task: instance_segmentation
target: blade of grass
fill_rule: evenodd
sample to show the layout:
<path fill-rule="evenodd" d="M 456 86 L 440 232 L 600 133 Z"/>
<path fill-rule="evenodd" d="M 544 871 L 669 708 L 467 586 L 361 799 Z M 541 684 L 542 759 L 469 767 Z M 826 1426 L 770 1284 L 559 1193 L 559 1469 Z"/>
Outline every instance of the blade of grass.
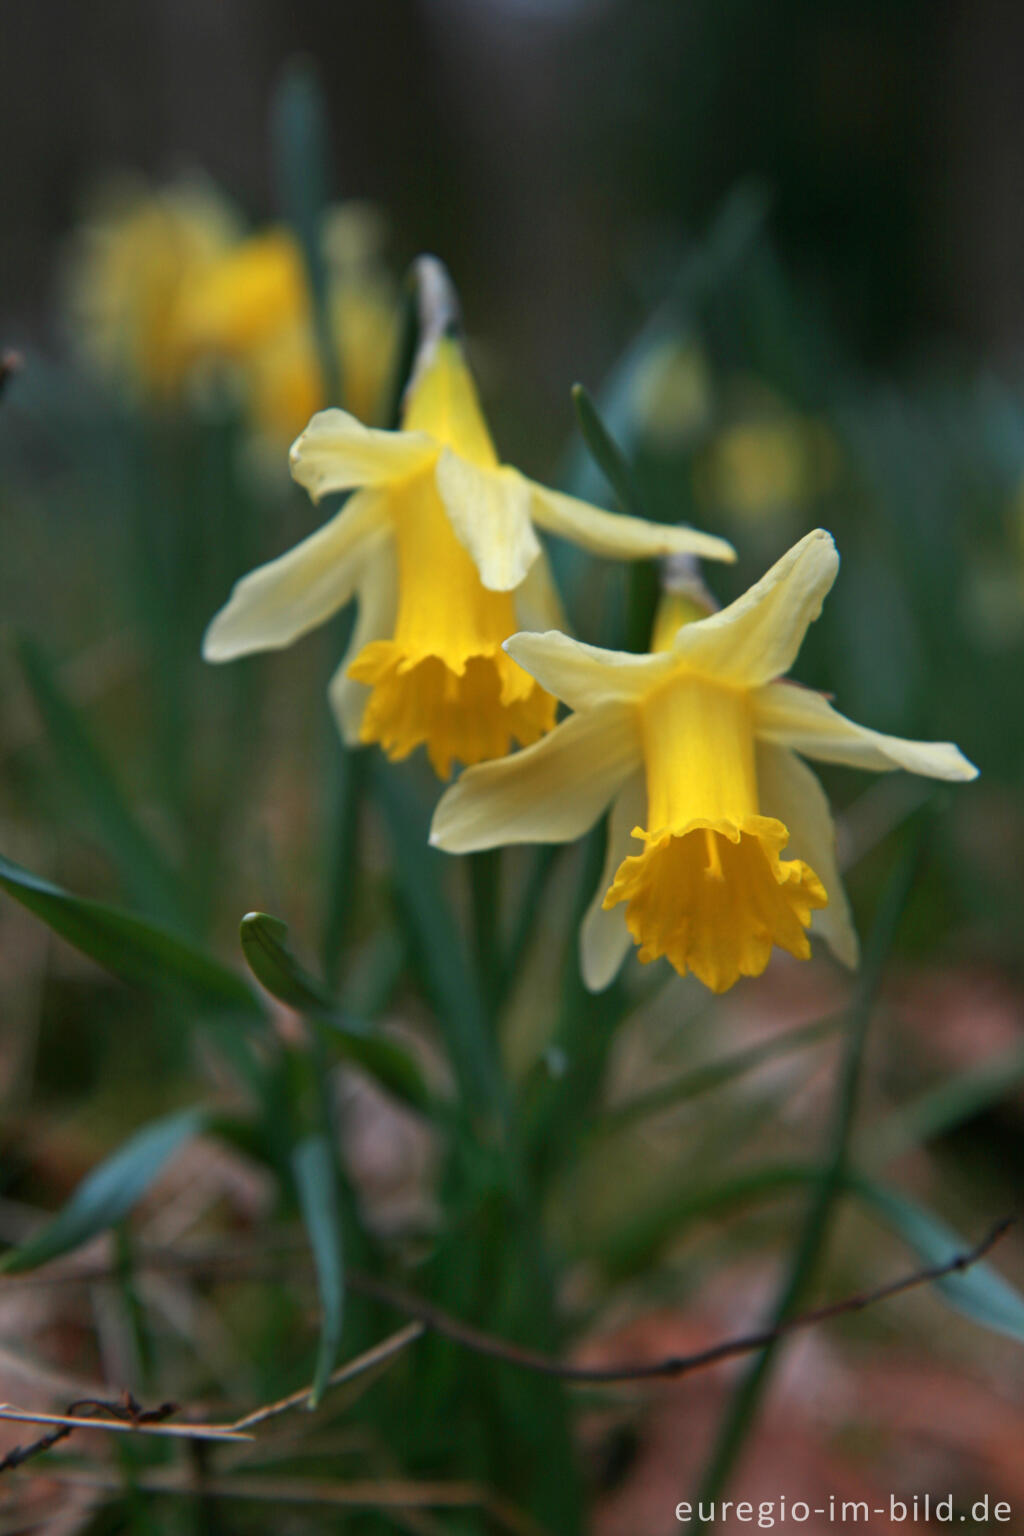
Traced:
<path fill-rule="evenodd" d="M 78 897 L 0 856 L 0 887 L 46 923 L 57 934 L 122 981 L 162 994 L 175 996 L 201 1012 L 250 1024 L 264 1022 L 265 1014 L 242 977 L 192 945 L 156 925 L 109 905 Z"/>
<path fill-rule="evenodd" d="M 706 1063 L 646 1093 L 607 1110 L 593 1125 L 592 1134 L 599 1136 L 618 1133 L 641 1121 L 679 1106 L 729 1083 L 771 1060 L 812 1046 L 833 1035 L 845 1021 L 845 1015 L 836 1015 L 821 1019 L 718 1060 Z"/>
<path fill-rule="evenodd" d="M 541 914 L 544 894 L 558 858 L 564 850 L 564 845 L 542 845 L 534 851 L 533 863 L 520 902 L 506 950 L 502 970 L 500 997 L 504 999 L 517 980 L 519 969 L 528 950 Z"/>
<path fill-rule="evenodd" d="M 501 849 L 493 849 L 469 855 L 464 862 L 468 870 L 473 946 L 481 997 L 493 1025 L 500 1004 L 503 975 L 500 928 L 500 895 Z"/>
<path fill-rule="evenodd" d="M 572 385 L 571 396 L 579 427 L 589 452 L 611 486 L 624 512 L 637 517 L 646 517 L 641 496 L 631 467 L 624 453 L 605 424 L 590 394 L 582 383 Z"/>
<path fill-rule="evenodd" d="M 26 635 L 17 642 L 17 654 L 23 672 L 45 726 L 62 776 L 90 820 L 103 847 L 112 857 L 132 898 L 156 918 L 188 932 L 189 924 L 179 881 L 162 854 L 135 820 L 113 768 L 93 738 L 82 716 L 61 687 L 55 668 L 40 646 Z"/>
<path fill-rule="evenodd" d="M 202 1109 L 191 1108 L 156 1121 L 135 1134 L 83 1180 L 61 1211 L 28 1241 L 0 1257 L 0 1274 L 17 1274 L 33 1269 L 77 1248 L 125 1219 L 176 1151 L 206 1128 L 207 1116 Z"/>
<path fill-rule="evenodd" d="M 926 1090 L 908 1104 L 894 1111 L 881 1124 L 870 1127 L 866 1137 L 872 1165 L 882 1166 L 906 1152 L 954 1129 L 1002 1101 L 1024 1083 L 1024 1045 L 1019 1045 Z"/>
<path fill-rule="evenodd" d="M 396 896 L 425 992 L 434 1007 L 447 1044 L 449 1058 L 464 1105 L 505 1127 L 509 1117 L 508 1095 L 474 968 L 469 962 L 442 880 L 446 857 L 428 846 L 426 816 L 418 815 L 393 770 L 374 769 L 372 781 L 373 792 L 389 830 L 394 850 L 393 874 Z"/>
<path fill-rule="evenodd" d="M 333 1156 L 325 1135 L 318 1134 L 305 1138 L 293 1151 L 292 1166 L 300 1207 L 309 1237 L 315 1267 L 321 1310 L 321 1333 L 313 1384 L 309 1396 L 309 1406 L 314 1409 L 320 1402 L 334 1367 L 340 1343 L 344 1308 L 344 1265 L 341 1217 Z"/>
<path fill-rule="evenodd" d="M 287 944 L 288 928 L 283 921 L 263 913 L 249 913 L 241 921 L 240 934 L 243 953 L 255 977 L 268 992 L 320 1028 L 322 1041 L 368 1074 L 383 1087 L 414 1109 L 424 1110 L 430 1107 L 431 1098 L 415 1060 L 398 1044 L 377 1032 L 373 1027 L 342 1012 L 326 987 L 303 968 Z"/>
<path fill-rule="evenodd" d="M 341 742 L 333 718 L 326 723 L 330 734 L 327 751 L 330 788 L 325 820 L 325 830 L 328 859 L 321 950 L 321 963 L 328 986 L 335 991 L 340 980 L 343 951 L 359 893 L 358 839 L 366 784 L 366 751 L 347 749 Z"/>
<path fill-rule="evenodd" d="M 852 1175 L 849 1180 L 850 1189 L 929 1265 L 941 1265 L 964 1253 L 969 1246 L 959 1235 L 933 1214 L 900 1192 L 859 1175 Z M 936 1282 L 937 1288 L 950 1306 L 986 1328 L 1024 1343 L 1024 1297 L 987 1263 L 983 1262 L 947 1275 Z"/>
<path fill-rule="evenodd" d="M 341 405 L 344 401 L 340 351 L 335 341 L 330 312 L 329 275 L 322 240 L 322 217 L 331 197 L 330 137 L 327 108 L 321 83 L 311 62 L 296 60 L 287 65 L 272 102 L 271 139 L 277 179 L 278 202 L 301 247 L 309 281 L 313 315 L 314 336 L 322 376 L 324 405 Z"/>

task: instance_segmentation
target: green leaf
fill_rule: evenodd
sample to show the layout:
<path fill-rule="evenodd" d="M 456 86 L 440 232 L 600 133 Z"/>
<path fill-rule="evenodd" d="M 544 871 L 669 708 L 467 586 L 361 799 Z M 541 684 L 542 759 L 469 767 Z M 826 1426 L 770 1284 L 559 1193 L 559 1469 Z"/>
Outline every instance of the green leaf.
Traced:
<path fill-rule="evenodd" d="M 302 966 L 287 943 L 289 928 L 283 920 L 262 912 L 250 912 L 240 922 L 240 936 L 243 953 L 255 977 L 271 995 L 299 1012 L 306 1014 L 333 1013 L 334 1002 L 327 990 Z"/>
<path fill-rule="evenodd" d="M 323 382 L 323 404 L 338 405 L 344 403 L 341 363 L 332 325 L 329 298 L 329 275 L 322 237 L 322 219 L 332 195 L 329 113 L 323 87 L 313 62 L 297 58 L 286 65 L 274 95 L 271 114 L 271 141 L 279 206 L 299 241 L 307 270 L 313 304 L 314 333 Z"/>
<path fill-rule="evenodd" d="M 292 1165 L 300 1206 L 309 1237 L 313 1256 L 321 1308 L 321 1331 L 317 1361 L 309 1406 L 315 1408 L 322 1397 L 336 1360 L 341 1336 L 344 1306 L 344 1260 L 340 1210 L 331 1149 L 322 1133 L 303 1140 L 293 1151 Z"/>
<path fill-rule="evenodd" d="M 968 1251 L 971 1245 L 934 1215 L 901 1193 L 859 1175 L 850 1179 L 851 1188 L 913 1249 L 927 1266 L 947 1263 Z M 1024 1297 L 990 1265 L 982 1261 L 961 1272 L 954 1272 L 935 1282 L 936 1288 L 954 1309 L 990 1330 L 1024 1342 Z"/>
<path fill-rule="evenodd" d="M 581 433 L 593 458 L 613 489 L 624 512 L 640 517 L 645 516 L 640 495 L 631 466 L 604 423 L 592 398 L 583 384 L 577 383 L 571 388 L 572 399 Z"/>
<path fill-rule="evenodd" d="M 47 731 L 63 775 L 92 822 L 99 839 L 117 865 L 133 898 L 159 919 L 187 928 L 180 884 L 162 854 L 135 820 L 113 769 L 93 739 L 81 715 L 62 688 L 53 665 L 40 647 L 27 637 L 19 639 L 17 650 L 22 669 Z"/>
<path fill-rule="evenodd" d="M 910 1149 L 952 1130 L 1001 1101 L 1018 1088 L 1024 1079 L 1024 1047 L 1023 1043 L 975 1065 L 947 1080 L 930 1087 L 869 1130 L 867 1143 L 873 1165 L 879 1167 Z"/>
<path fill-rule="evenodd" d="M 83 1180 L 62 1210 L 27 1242 L 0 1258 L 0 1273 L 12 1274 L 29 1271 L 75 1249 L 123 1220 L 152 1184 L 174 1152 L 204 1129 L 208 1119 L 204 1111 L 192 1108 L 158 1120 L 137 1133 Z"/>
<path fill-rule="evenodd" d="M 242 978 L 191 944 L 149 922 L 114 907 L 74 895 L 0 856 L 0 886 L 65 940 L 122 981 L 165 995 L 175 995 L 198 1009 L 252 1023 L 264 1019 L 262 1009 Z"/>
<path fill-rule="evenodd" d="M 679 1239 L 695 1222 L 773 1200 L 821 1179 L 821 1166 L 814 1163 L 784 1163 L 741 1171 L 714 1182 L 689 1184 L 646 1205 L 640 1204 L 629 1222 L 611 1232 L 600 1233 L 596 1240 L 584 1240 L 583 1257 L 596 1257 L 607 1273 L 618 1281 L 649 1269 L 665 1247 Z"/>
<path fill-rule="evenodd" d="M 281 920 L 264 913 L 251 913 L 244 917 L 239 928 L 243 952 L 254 975 L 270 994 L 321 1027 L 334 1049 L 407 1104 L 422 1111 L 430 1106 L 430 1095 L 416 1062 L 402 1047 L 376 1032 L 372 1026 L 341 1012 L 325 987 L 304 969 L 287 944 L 288 926 Z"/>
<path fill-rule="evenodd" d="M 594 1134 L 613 1133 L 627 1128 L 648 1117 L 662 1113 L 719 1088 L 755 1069 L 767 1061 L 814 1045 L 834 1034 L 845 1021 L 845 1015 L 834 1015 L 816 1021 L 740 1051 L 703 1064 L 641 1095 L 611 1107 L 594 1123 Z"/>

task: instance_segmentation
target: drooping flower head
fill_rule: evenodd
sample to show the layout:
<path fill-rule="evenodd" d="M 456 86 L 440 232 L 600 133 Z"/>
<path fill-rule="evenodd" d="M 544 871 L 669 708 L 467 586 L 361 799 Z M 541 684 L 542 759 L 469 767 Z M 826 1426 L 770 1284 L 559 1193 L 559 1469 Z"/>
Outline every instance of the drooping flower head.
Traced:
<path fill-rule="evenodd" d="M 590 648 L 557 633 L 514 636 L 505 648 L 546 688 L 574 711 L 542 742 L 513 757 L 471 769 L 443 796 L 434 818 L 432 842 L 454 853 L 518 842 L 563 842 L 579 837 L 611 806 L 605 870 L 581 932 L 581 964 L 586 985 L 597 991 L 611 982 L 632 942 L 645 962 L 665 955 L 681 975 L 691 972 L 716 993 L 763 971 L 775 946 L 807 959 L 812 923 L 843 963 L 856 964 L 857 942 L 836 862 L 833 823 L 822 787 L 801 756 L 881 771 L 901 768 L 938 779 L 969 780 L 977 771 L 952 744 L 909 741 L 876 733 L 844 718 L 818 693 L 783 679 L 838 572 L 838 558 L 830 535 L 818 529 L 799 542 L 747 593 L 722 611 L 678 627 L 661 625 L 661 649 L 640 656 Z"/>
<path fill-rule="evenodd" d="M 670 527 L 612 514 L 534 483 L 498 461 L 458 339 L 453 297 L 441 265 L 426 258 L 420 266 L 421 295 L 428 323 L 405 401 L 401 431 L 370 431 L 342 410 L 317 414 L 292 448 L 292 473 L 314 498 L 358 488 L 341 512 L 296 549 L 245 577 L 207 631 L 203 654 L 213 661 L 286 646 L 357 596 L 360 610 L 351 647 L 331 686 L 331 699 L 347 742 L 379 743 L 393 759 L 404 758 L 423 743 L 438 776 L 447 777 L 454 759 L 469 764 L 506 754 L 512 742 L 533 743 L 554 725 L 556 701 L 502 646 L 514 631 L 562 624 L 559 605 L 535 524 L 607 557 L 633 559 L 680 551 L 728 560 L 733 553 L 725 542 L 684 527 Z"/>

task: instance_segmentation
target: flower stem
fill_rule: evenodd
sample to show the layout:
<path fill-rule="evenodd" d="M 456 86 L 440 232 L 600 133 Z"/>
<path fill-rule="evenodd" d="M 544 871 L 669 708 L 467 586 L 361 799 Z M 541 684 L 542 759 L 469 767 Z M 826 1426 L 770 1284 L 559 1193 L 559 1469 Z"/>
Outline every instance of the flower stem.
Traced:
<path fill-rule="evenodd" d="M 473 946 L 481 993 L 493 1030 L 497 1023 L 496 1016 L 501 1004 L 502 974 L 502 950 L 500 934 L 500 886 L 501 852 L 499 848 L 471 854 L 467 860 L 470 891 Z"/>

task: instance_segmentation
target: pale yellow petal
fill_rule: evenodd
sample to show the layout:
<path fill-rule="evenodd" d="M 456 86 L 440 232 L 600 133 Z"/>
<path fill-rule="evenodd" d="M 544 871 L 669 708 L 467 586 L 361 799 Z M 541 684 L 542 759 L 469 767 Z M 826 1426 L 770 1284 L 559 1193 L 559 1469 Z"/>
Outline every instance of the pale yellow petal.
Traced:
<path fill-rule="evenodd" d="M 404 402 L 403 425 L 407 431 L 426 433 L 438 443 L 448 446 L 461 456 L 482 468 L 495 468 L 498 461 L 481 409 L 474 382 L 459 342 L 452 336 L 442 336 L 426 354 L 420 356 Z"/>
<path fill-rule="evenodd" d="M 397 606 L 396 562 L 391 531 L 383 531 L 365 542 L 355 592 L 358 609 L 349 645 L 342 661 L 329 683 L 328 696 L 343 739 L 350 746 L 358 746 L 365 705 L 373 689 L 347 675 L 348 668 L 366 645 L 390 638 L 394 631 Z"/>
<path fill-rule="evenodd" d="M 635 772 L 625 783 L 613 803 L 609 814 L 605 857 L 602 873 L 580 929 L 580 966 L 585 986 L 592 992 L 602 991 L 611 983 L 634 942 L 621 907 L 606 909 L 603 905 L 604 897 L 623 861 L 637 850 L 632 834 L 633 828 L 646 823 L 646 792 L 643 772 Z"/>
<path fill-rule="evenodd" d="M 514 594 L 515 608 L 518 628 L 522 630 L 568 632 L 569 625 L 546 553 L 543 548 Z"/>
<path fill-rule="evenodd" d="M 445 448 L 437 461 L 436 478 L 438 489 L 455 534 L 474 561 L 484 587 L 494 591 L 511 591 L 522 582 L 541 550 L 530 519 L 530 495 L 527 483 L 512 470 L 483 468 Z"/>
<path fill-rule="evenodd" d="M 759 799 L 763 815 L 779 819 L 787 828 L 791 838 L 784 851 L 786 860 L 801 859 L 816 873 L 828 897 L 828 905 L 813 912 L 810 932 L 821 936 L 842 964 L 855 969 L 859 958 L 859 945 L 846 893 L 840 876 L 836 854 L 835 827 L 828 800 L 815 774 L 788 749 L 763 741 L 758 743 L 756 754 Z"/>
<path fill-rule="evenodd" d="M 898 768 L 927 777 L 952 781 L 966 781 L 977 777 L 978 770 L 953 743 L 916 741 L 883 734 L 852 722 L 834 709 L 821 693 L 781 681 L 759 690 L 754 696 L 755 728 L 760 737 L 812 758 L 875 771 L 887 771 Z"/>
<path fill-rule="evenodd" d="M 386 500 L 375 492 L 365 492 L 352 497 L 342 511 L 289 552 L 249 573 L 236 584 L 228 601 L 210 623 L 203 641 L 203 657 L 209 662 L 223 662 L 249 653 L 282 648 L 329 618 L 351 598 L 360 572 L 363 542 L 387 526 Z"/>
<path fill-rule="evenodd" d="M 574 497 L 550 490 L 534 482 L 528 482 L 532 492 L 534 521 L 541 527 L 599 556 L 623 560 L 649 559 L 676 553 L 692 554 L 706 559 L 730 562 L 735 560 L 735 552 L 727 541 L 684 525 L 664 524 L 602 510 Z"/>
<path fill-rule="evenodd" d="M 339 409 L 329 409 L 316 414 L 292 446 L 289 454 L 292 477 L 308 491 L 314 502 L 328 494 L 354 488 L 381 485 L 405 479 L 430 463 L 437 453 L 437 446 L 425 434 L 416 432 L 392 432 L 365 427 L 355 416 Z"/>
<path fill-rule="evenodd" d="M 820 528 L 807 535 L 773 566 L 752 588 L 723 610 L 679 630 L 673 645 L 674 654 L 695 670 L 706 672 L 736 686 L 756 688 L 786 673 L 795 659 L 810 624 L 817 618 L 838 570 L 839 559 L 831 536 Z"/>
<path fill-rule="evenodd" d="M 603 709 L 570 716 L 539 742 L 515 754 L 468 769 L 440 801 L 431 827 L 431 844 L 458 853 L 516 843 L 559 843 L 574 840 L 592 827 L 624 781 L 640 764 L 641 748 L 634 710 L 608 705 Z"/>
<path fill-rule="evenodd" d="M 637 654 L 607 650 L 580 642 L 554 630 L 540 634 L 525 632 L 514 635 L 505 642 L 505 650 L 548 691 L 575 710 L 611 702 L 635 702 L 669 676 L 678 665 L 673 654 Z"/>

